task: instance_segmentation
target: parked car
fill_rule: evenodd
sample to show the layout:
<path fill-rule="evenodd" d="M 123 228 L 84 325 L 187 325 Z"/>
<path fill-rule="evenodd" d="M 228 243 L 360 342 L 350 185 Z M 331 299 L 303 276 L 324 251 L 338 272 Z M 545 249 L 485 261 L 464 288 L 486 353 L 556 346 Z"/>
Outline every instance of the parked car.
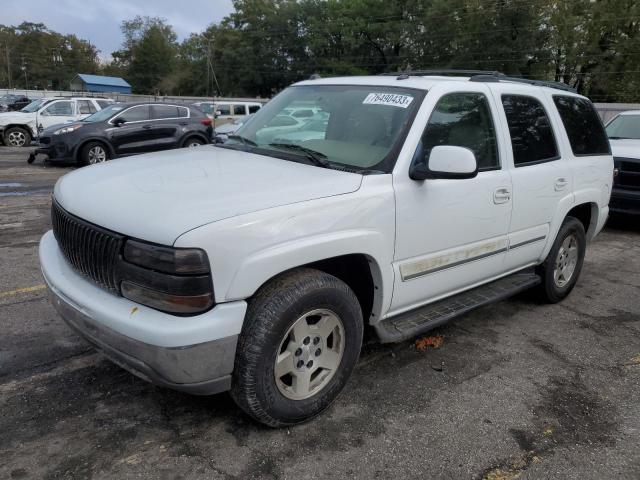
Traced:
<path fill-rule="evenodd" d="M 81 121 L 63 125 L 59 125 L 43 130 L 39 138 L 39 145 L 29 160 L 29 164 L 34 160 L 36 154 L 45 154 L 49 160 L 72 161 L 82 165 L 100 163 L 113 158 L 148 152 L 184 147 L 194 147 L 210 143 L 212 135 L 212 121 L 196 108 L 175 104 L 129 103 L 111 105 Z"/>
<path fill-rule="evenodd" d="M 108 99 L 87 98 L 81 97 L 46 97 L 34 101 L 19 111 L 14 112 L 0 113 L 0 136 L 3 140 L 5 145 L 14 147 L 29 146 L 32 140 L 38 136 L 39 131 L 52 126 L 70 121 L 78 121 L 112 104 L 114 100 Z"/>
<path fill-rule="evenodd" d="M 611 212 L 636 215 L 640 215 L 640 110 L 624 112 L 616 116 L 607 124 L 606 129 L 610 141 L 614 159 L 615 173 L 610 206 Z"/>
<path fill-rule="evenodd" d="M 331 78 L 301 82 L 281 92 L 223 145 L 142 155 L 128 162 L 112 162 L 67 174 L 55 185 L 52 214 L 53 230 L 43 235 L 39 251 L 42 270 L 56 309 L 75 330 L 129 371 L 156 384 L 202 395 L 228 390 L 243 411 L 269 426 L 299 424 L 323 411 L 342 390 L 358 360 L 365 324 L 384 342 L 396 342 L 421 333 L 480 306 L 534 287 L 547 302 L 560 302 L 577 283 L 588 242 L 600 232 L 607 218 L 614 164 L 604 128 L 590 101 L 561 84 L 522 80 L 491 73 L 453 78 L 419 72 L 397 76 Z M 291 104 L 304 101 L 328 112 L 326 136 L 297 143 L 262 142 L 260 133 Z"/>
<path fill-rule="evenodd" d="M 20 110 L 28 105 L 32 101 L 27 97 L 22 95 L 12 94 L 7 94 L 0 97 L 0 112 L 15 111 Z"/>

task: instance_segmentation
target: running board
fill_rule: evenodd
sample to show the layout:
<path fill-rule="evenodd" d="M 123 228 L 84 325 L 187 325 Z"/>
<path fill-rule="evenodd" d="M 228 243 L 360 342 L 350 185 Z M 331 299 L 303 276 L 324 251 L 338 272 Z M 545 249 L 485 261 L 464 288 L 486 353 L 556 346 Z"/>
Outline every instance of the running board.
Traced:
<path fill-rule="evenodd" d="M 513 274 L 433 303 L 384 320 L 374 326 L 382 343 L 399 342 L 425 332 L 443 324 L 454 318 L 467 313 L 477 308 L 505 299 L 525 290 L 537 285 L 541 282 L 541 278 L 533 272 L 527 271 Z"/>

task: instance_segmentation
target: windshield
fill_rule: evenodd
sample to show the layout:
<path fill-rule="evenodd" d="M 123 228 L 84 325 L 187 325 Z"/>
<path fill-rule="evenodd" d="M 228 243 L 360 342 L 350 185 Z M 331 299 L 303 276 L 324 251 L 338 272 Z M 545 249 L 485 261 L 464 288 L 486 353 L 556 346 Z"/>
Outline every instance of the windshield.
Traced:
<path fill-rule="evenodd" d="M 375 170 L 389 173 L 395 162 L 396 150 L 401 144 L 425 92 L 411 89 L 381 86 L 324 85 L 307 85 L 289 87 L 253 115 L 250 122 L 245 123 L 223 147 L 243 149 L 288 160 L 293 155 L 303 161 L 311 156 L 314 164 L 319 164 L 317 157 L 323 158 L 322 166 L 333 168 L 346 168 L 356 170 Z"/>
<path fill-rule="evenodd" d="M 109 119 L 120 111 L 123 110 L 124 106 L 120 104 L 113 104 L 83 119 L 82 122 L 88 122 L 92 123 L 105 121 Z"/>
<path fill-rule="evenodd" d="M 613 119 L 606 127 L 607 136 L 611 139 L 640 139 L 640 114 L 635 115 L 620 115 Z"/>
<path fill-rule="evenodd" d="M 32 102 L 22 109 L 21 111 L 24 112 L 30 113 L 38 111 L 41 107 L 50 102 L 52 100 L 44 99 L 39 99 Z"/>

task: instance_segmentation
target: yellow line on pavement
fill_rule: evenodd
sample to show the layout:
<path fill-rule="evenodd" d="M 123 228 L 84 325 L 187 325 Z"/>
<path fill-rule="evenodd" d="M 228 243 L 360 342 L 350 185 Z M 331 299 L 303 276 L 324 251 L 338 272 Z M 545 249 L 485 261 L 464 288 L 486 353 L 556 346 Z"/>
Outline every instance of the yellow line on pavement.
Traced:
<path fill-rule="evenodd" d="M 24 293 L 30 293 L 40 291 L 46 289 L 46 284 L 41 284 L 39 285 L 31 286 L 3 292 L 0 292 L 0 298 L 5 297 L 11 296 Z"/>

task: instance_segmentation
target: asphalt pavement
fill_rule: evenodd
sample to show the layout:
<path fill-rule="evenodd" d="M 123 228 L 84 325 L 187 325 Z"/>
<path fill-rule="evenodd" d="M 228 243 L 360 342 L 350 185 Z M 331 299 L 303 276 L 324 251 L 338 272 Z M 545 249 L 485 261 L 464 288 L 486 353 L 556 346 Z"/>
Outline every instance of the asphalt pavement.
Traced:
<path fill-rule="evenodd" d="M 568 299 L 557 305 L 540 304 L 528 293 L 476 311 L 432 332 L 417 348 L 415 340 L 393 345 L 366 344 L 353 377 L 337 401 L 319 418 L 294 428 L 275 430 L 258 425 L 237 409 L 227 394 L 205 397 L 190 396 L 150 385 L 105 360 L 64 325 L 48 302 L 38 264 L 37 243 L 49 226 L 50 196 L 56 179 L 74 167 L 25 163 L 30 149 L 0 148 L 0 479 L 32 478 L 287 479 L 503 479 L 640 479 L 640 219 L 614 218 L 589 248 L 580 282 Z"/>

